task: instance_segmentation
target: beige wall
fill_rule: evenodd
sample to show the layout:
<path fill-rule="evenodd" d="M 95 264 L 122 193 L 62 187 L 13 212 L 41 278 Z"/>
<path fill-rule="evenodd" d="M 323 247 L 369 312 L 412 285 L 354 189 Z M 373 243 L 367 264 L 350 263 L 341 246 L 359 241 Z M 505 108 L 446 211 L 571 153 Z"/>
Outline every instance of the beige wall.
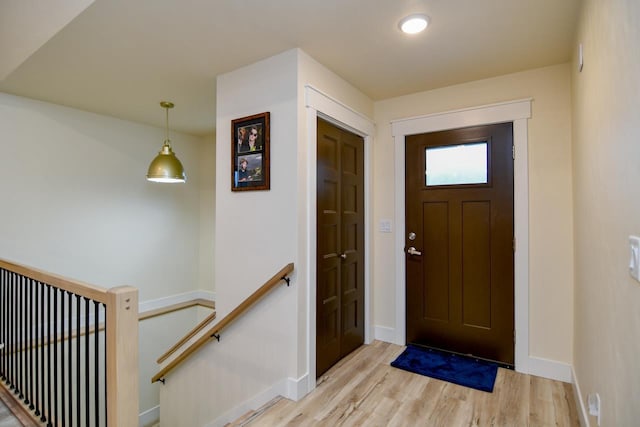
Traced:
<path fill-rule="evenodd" d="M 385 218 L 397 221 L 394 217 L 394 149 L 390 126 L 392 120 L 523 98 L 533 97 L 532 114 L 528 129 L 529 155 L 530 275 L 530 355 L 563 363 L 572 363 L 572 347 L 573 307 L 572 299 L 573 281 L 571 150 L 571 109 L 569 64 L 553 66 L 419 93 L 375 103 L 375 120 L 378 131 L 374 148 L 374 224 Z M 374 321 L 377 326 L 395 328 L 395 255 L 394 251 L 395 233 L 400 232 L 394 228 L 394 233 L 374 233 L 373 277 L 374 281 Z"/>
<path fill-rule="evenodd" d="M 628 272 L 629 253 L 628 235 L 640 235 L 640 198 L 637 186 L 640 181 L 640 82 L 640 57 L 638 50 L 640 39 L 640 3 L 635 0 L 584 0 L 576 41 L 584 45 L 584 70 L 578 74 L 576 58 L 572 66 L 574 135 L 573 139 L 575 236 L 575 326 L 574 369 L 584 405 L 589 393 L 599 393 L 602 401 L 602 426 L 635 426 L 640 421 L 640 369 L 638 365 L 640 350 L 640 283 L 632 279 Z M 596 425 L 595 418 L 590 418 L 591 425 Z"/>

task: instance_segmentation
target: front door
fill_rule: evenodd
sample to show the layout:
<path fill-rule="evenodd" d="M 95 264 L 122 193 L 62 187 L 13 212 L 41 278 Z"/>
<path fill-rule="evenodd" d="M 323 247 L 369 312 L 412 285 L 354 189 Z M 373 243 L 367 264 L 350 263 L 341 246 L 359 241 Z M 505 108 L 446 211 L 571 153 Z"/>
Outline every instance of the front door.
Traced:
<path fill-rule="evenodd" d="M 318 377 L 343 357 L 364 343 L 364 139 L 318 118 L 317 131 L 317 289 L 316 320 L 316 373 Z"/>
<path fill-rule="evenodd" d="M 407 342 L 413 342 L 514 365 L 514 264 L 513 203 L 513 123 L 505 123 L 409 136 L 405 138 L 406 160 L 406 276 Z"/>

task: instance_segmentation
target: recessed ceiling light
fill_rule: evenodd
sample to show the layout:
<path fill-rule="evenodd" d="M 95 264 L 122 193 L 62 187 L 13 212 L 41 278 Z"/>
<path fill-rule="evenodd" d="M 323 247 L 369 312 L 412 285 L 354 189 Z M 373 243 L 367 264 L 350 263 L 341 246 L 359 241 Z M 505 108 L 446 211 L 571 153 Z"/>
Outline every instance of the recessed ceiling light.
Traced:
<path fill-rule="evenodd" d="M 426 15 L 422 14 L 413 14 L 404 18 L 400 21 L 398 26 L 404 33 L 411 34 L 416 34 L 421 32 L 426 29 L 429 23 L 430 18 Z"/>

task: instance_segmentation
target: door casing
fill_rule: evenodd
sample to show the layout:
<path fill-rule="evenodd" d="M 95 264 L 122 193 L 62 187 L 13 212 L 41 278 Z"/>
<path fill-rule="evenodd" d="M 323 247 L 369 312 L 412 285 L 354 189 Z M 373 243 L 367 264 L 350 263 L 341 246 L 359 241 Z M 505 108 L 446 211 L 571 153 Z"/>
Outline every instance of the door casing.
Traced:
<path fill-rule="evenodd" d="M 527 121 L 531 116 L 531 98 L 526 99 L 487 105 L 393 121 L 391 125 L 395 148 L 395 216 L 396 220 L 395 251 L 396 280 L 395 291 L 396 322 L 395 344 L 405 345 L 406 329 L 406 308 L 405 257 L 404 250 L 406 229 L 405 224 L 405 136 L 480 125 L 485 125 L 504 122 L 513 122 L 513 140 L 515 148 L 514 173 L 514 234 L 516 241 L 516 251 L 514 256 L 515 286 L 515 328 L 516 334 L 515 357 L 515 368 L 517 372 L 530 373 L 529 342 L 529 299 L 528 226 L 529 222 L 528 187 L 528 147 Z"/>

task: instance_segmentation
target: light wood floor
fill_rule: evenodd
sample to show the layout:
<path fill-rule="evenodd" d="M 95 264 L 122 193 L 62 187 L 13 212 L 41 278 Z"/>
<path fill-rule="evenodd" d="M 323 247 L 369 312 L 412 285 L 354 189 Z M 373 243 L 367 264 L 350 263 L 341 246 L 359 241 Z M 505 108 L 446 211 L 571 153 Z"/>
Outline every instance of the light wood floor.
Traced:
<path fill-rule="evenodd" d="M 0 382 L 0 427 L 21 427 L 25 426 L 30 427 L 38 427 L 40 424 L 34 421 L 29 413 L 22 405 L 6 387 L 4 383 Z"/>
<path fill-rule="evenodd" d="M 260 409 L 247 414 L 230 425 L 234 426 L 448 426 L 579 426 L 577 413 L 571 385 L 499 368 L 493 393 L 483 392 L 396 369 L 388 364 L 402 352 L 403 347 L 377 341 L 370 345 L 363 346 L 336 365 L 321 378 L 316 389 L 297 403 L 283 398 L 275 399 Z"/>
<path fill-rule="evenodd" d="M 0 427 L 22 427 L 22 425 L 19 421 L 5 404 L 0 399 Z"/>

